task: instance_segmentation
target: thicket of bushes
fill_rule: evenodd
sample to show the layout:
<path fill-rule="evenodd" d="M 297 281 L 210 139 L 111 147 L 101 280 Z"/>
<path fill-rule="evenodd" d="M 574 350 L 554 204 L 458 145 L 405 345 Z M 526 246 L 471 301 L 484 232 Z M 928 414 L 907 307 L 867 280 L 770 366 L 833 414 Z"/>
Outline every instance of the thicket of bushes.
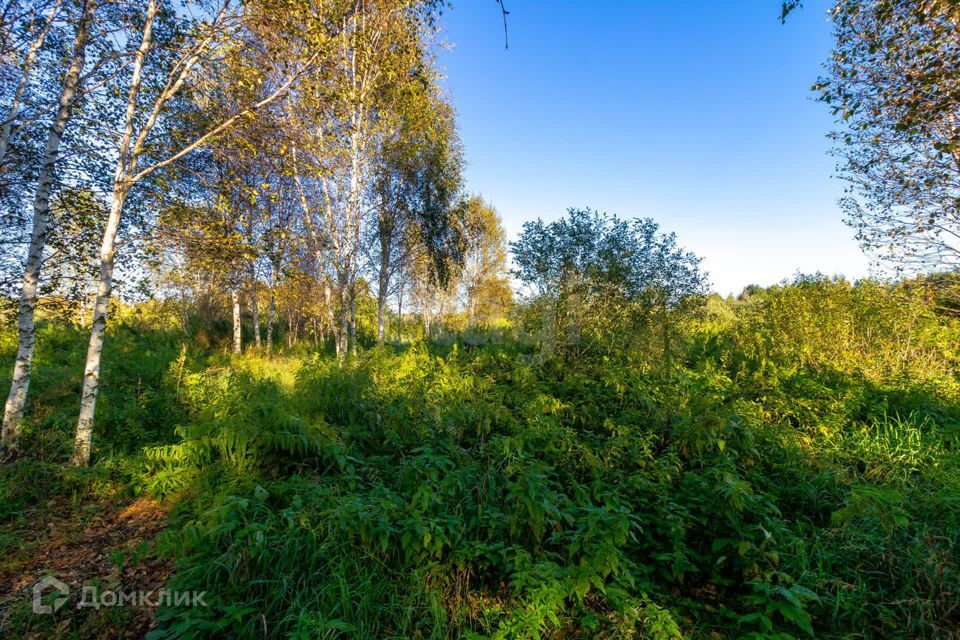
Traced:
<path fill-rule="evenodd" d="M 923 290 L 810 278 L 727 302 L 713 297 L 698 314 L 670 319 L 670 361 L 642 357 L 646 349 L 662 355 L 663 340 L 640 339 L 615 352 L 581 348 L 544 357 L 530 316 L 498 334 L 441 345 L 372 348 L 340 368 L 330 355 L 304 352 L 236 357 L 181 348 L 182 336 L 128 319 L 109 340 L 94 468 L 68 477 L 57 466 L 68 453 L 76 394 L 79 335 L 59 325 L 44 328 L 22 458 L 0 470 L 1 515 L 9 528 L 22 506 L 41 501 L 51 491 L 113 483 L 176 502 L 173 520 L 152 551 L 177 563 L 170 587 L 207 591 L 209 607 L 161 609 L 152 637 L 655 638 L 947 637 L 960 631 L 960 554 L 958 550 L 960 491 L 957 321 L 938 314 Z M 0 537 L 5 553 L 14 553 L 17 541 Z M 23 631 L 43 622 L 21 615 Z M 13 343 L 4 336 L 3 353 L 9 360 Z"/>

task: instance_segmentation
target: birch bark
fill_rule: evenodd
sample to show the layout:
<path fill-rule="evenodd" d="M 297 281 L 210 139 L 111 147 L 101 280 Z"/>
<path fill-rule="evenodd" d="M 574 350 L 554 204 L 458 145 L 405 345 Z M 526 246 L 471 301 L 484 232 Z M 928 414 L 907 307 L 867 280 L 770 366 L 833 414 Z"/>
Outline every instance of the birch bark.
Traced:
<path fill-rule="evenodd" d="M 17 434 L 24 409 L 29 387 L 35 343 L 34 315 L 38 297 L 38 290 L 50 220 L 50 197 L 63 134 L 68 124 L 80 85 L 80 75 L 84 67 L 90 26 L 96 9 L 96 0 L 88 0 L 84 5 L 75 37 L 71 62 L 66 73 L 54 118 L 49 129 L 42 162 L 38 177 L 34 200 L 34 211 L 31 238 L 24 269 L 18 312 L 18 348 L 14 366 L 11 387 L 5 406 L 0 441 L 0 449 L 11 450 L 15 448 Z M 5 126 L 4 137 L 8 134 Z"/>
<path fill-rule="evenodd" d="M 135 168 L 136 159 L 131 152 L 134 122 L 137 109 L 137 98 L 141 87 L 145 57 L 152 44 L 153 26 L 158 9 L 157 0 L 150 0 L 146 12 L 141 41 L 135 55 L 125 114 L 125 121 L 114 178 L 111 207 L 100 250 L 100 270 L 90 338 L 85 365 L 80 409 L 71 464 L 75 466 L 85 466 L 89 461 L 92 442 L 93 421 L 100 380 L 100 364 L 106 328 L 108 307 L 111 293 L 115 254 L 115 242 L 123 209 L 130 188 L 129 175 Z"/>
<path fill-rule="evenodd" d="M 232 323 L 232 349 L 233 353 L 237 354 L 241 353 L 242 347 L 241 306 L 240 305 L 239 286 L 235 284 L 231 289 Z"/>

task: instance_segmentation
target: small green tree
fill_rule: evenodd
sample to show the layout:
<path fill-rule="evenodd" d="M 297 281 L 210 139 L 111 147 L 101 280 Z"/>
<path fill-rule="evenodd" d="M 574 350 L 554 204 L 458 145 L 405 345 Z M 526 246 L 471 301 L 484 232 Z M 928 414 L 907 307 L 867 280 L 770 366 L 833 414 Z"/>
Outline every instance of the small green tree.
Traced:
<path fill-rule="evenodd" d="M 660 345 L 659 355 L 669 363 L 674 322 L 694 306 L 698 306 L 706 289 L 706 274 L 699 269 L 699 257 L 678 247 L 675 235 L 661 233 L 657 224 L 650 219 L 625 220 L 590 210 L 569 209 L 566 217 L 551 223 L 539 220 L 525 224 L 518 240 L 511 244 L 516 267 L 512 274 L 531 289 L 532 299 L 541 312 L 540 324 L 546 351 L 556 351 L 576 358 L 592 354 L 637 353 L 637 347 Z M 644 334 L 647 340 L 636 340 Z"/>

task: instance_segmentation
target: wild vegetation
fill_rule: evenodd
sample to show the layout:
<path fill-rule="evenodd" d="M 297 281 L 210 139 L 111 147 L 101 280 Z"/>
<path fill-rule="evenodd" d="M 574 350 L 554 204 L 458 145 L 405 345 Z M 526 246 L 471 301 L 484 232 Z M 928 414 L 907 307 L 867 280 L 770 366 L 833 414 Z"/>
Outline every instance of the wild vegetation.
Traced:
<path fill-rule="evenodd" d="M 0 635 L 13 637 L 282 638 L 947 638 L 960 636 L 960 345 L 954 249 L 958 149 L 953 87 L 957 10 L 941 0 L 842 0 L 835 9 L 836 52 L 816 90 L 837 112 L 841 174 L 852 186 L 843 204 L 866 249 L 898 276 L 855 281 L 813 274 L 725 298 L 712 293 L 701 260 L 654 221 L 573 208 L 553 220 L 529 220 L 511 240 L 494 205 L 466 189 L 454 107 L 441 88 L 434 53 L 442 3 L 429 0 L 314 1 L 8 0 L 0 13 L 0 193 L 3 230 L 0 383 L 9 384 L 0 454 Z M 63 580 L 69 593 L 42 588 L 44 575 Z"/>
<path fill-rule="evenodd" d="M 174 305 L 123 308 L 104 359 L 107 379 L 94 466 L 80 473 L 60 466 L 72 447 L 71 413 L 82 334 L 57 323 L 44 325 L 36 373 L 41 393 L 24 423 L 23 456 L 3 467 L 3 553 L 8 569 L 37 549 L 21 537 L 52 495 L 69 504 L 147 495 L 175 505 L 167 528 L 144 552 L 173 562 L 170 588 L 207 591 L 209 607 L 158 609 L 152 637 L 316 637 L 806 637 L 945 637 L 956 631 L 958 442 L 957 321 L 938 315 L 926 288 L 807 278 L 729 300 L 711 297 L 699 311 L 671 324 L 673 357 L 664 365 L 662 340 L 637 337 L 628 350 L 575 349 L 566 338 L 544 359 L 542 316 L 518 309 L 509 328 L 476 331 L 440 341 L 373 347 L 374 330 L 360 338 L 371 347 L 340 367 L 333 353 L 302 345 L 274 354 L 229 355 L 226 330 L 205 350 L 180 335 Z M 24 600 L 7 615 L 6 628 L 19 632 L 56 629 L 70 637 L 88 637 L 125 624 L 90 608 L 37 617 Z M 580 343 L 604 343 L 584 330 Z"/>

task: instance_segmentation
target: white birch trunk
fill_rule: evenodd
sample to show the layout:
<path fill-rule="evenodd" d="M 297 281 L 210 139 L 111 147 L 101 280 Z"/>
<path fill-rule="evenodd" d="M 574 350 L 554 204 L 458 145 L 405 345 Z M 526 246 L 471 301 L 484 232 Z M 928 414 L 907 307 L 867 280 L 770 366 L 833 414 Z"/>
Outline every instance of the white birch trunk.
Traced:
<path fill-rule="evenodd" d="M 339 318 L 336 336 L 336 353 L 338 361 L 342 362 L 347 355 L 348 347 L 349 317 L 349 306 L 348 287 L 345 274 L 341 274 L 338 278 L 339 292 L 338 291 L 339 305 Z"/>
<path fill-rule="evenodd" d="M 0 440 L 0 448 L 7 451 L 15 448 L 16 437 L 24 409 L 29 387 L 35 343 L 34 315 L 37 302 L 37 292 L 42 268 L 43 254 L 49 229 L 50 194 L 63 134 L 68 123 L 78 90 L 80 74 L 84 67 L 89 30 L 96 7 L 96 0 L 91 0 L 85 5 L 77 28 L 71 62 L 65 77 L 55 116 L 49 130 L 42 163 L 38 177 L 34 201 L 34 213 L 31 239 L 25 264 L 18 313 L 18 349 L 14 367 L 10 392 L 5 407 Z"/>
<path fill-rule="evenodd" d="M 386 296 L 378 293 L 377 319 L 378 337 L 378 343 L 383 343 L 385 339 L 385 328 L 387 304 Z"/>
<path fill-rule="evenodd" d="M 271 290 L 270 295 L 268 317 L 268 322 L 266 332 L 266 351 L 270 353 L 273 345 L 274 325 L 276 318 L 276 297 L 275 292 Z"/>
<path fill-rule="evenodd" d="M 276 319 L 276 288 L 279 277 L 279 270 L 275 265 L 271 284 L 268 317 L 268 321 L 266 333 L 266 350 L 270 354 L 273 344 L 274 326 Z"/>
<path fill-rule="evenodd" d="M 262 345 L 261 339 L 259 315 L 258 286 L 258 280 L 255 259 L 251 259 L 249 263 L 249 270 L 250 302 L 254 343 L 255 348 L 259 351 Z M 253 231 L 254 227 L 253 212 L 249 210 L 246 215 L 246 238 L 249 246 L 254 247 L 254 236 Z"/>
<path fill-rule="evenodd" d="M 207 33 L 185 52 L 185 56 L 167 78 L 166 85 L 149 110 L 136 138 L 133 133 L 138 107 L 138 96 L 141 88 L 145 57 L 153 45 L 152 32 L 160 0 L 148 0 L 146 9 L 141 42 L 134 58 L 126 108 L 124 130 L 120 140 L 111 211 L 101 249 L 101 266 L 97 301 L 87 358 L 74 453 L 71 459 L 71 464 L 84 465 L 89 462 L 93 417 L 99 381 L 99 367 L 106 322 L 106 314 L 111 290 L 115 240 L 125 201 L 131 187 L 150 174 L 177 161 L 196 150 L 243 118 L 254 113 L 284 95 L 293 83 L 314 64 L 323 49 L 318 48 L 298 71 L 263 99 L 235 113 L 171 155 L 137 172 L 137 161 L 144 150 L 150 135 L 165 107 L 181 88 L 194 67 L 202 58 L 214 40 L 214 35 L 224 27 L 229 1 L 223 2 Z"/>
<path fill-rule="evenodd" d="M 355 291 L 351 291 L 350 300 L 350 313 L 349 334 L 350 350 L 351 356 L 356 356 L 357 352 L 356 323 L 356 300 Z"/>
<path fill-rule="evenodd" d="M 335 336 L 336 333 L 335 326 L 332 289 L 329 280 L 325 280 L 323 291 L 325 307 L 326 324 L 331 336 Z"/>
<path fill-rule="evenodd" d="M 241 317 L 239 286 L 234 285 L 231 289 L 232 323 L 232 351 L 237 354 L 241 353 L 242 348 Z"/>
<path fill-rule="evenodd" d="M 106 327 L 108 307 L 112 289 L 116 237 L 125 202 L 132 184 L 130 177 L 136 166 L 136 157 L 131 158 L 130 150 L 137 107 L 137 97 L 141 88 L 144 60 L 151 45 L 153 24 L 158 10 L 157 0 L 150 0 L 146 12 L 141 43 L 135 57 L 126 107 L 124 132 L 121 139 L 114 180 L 111 207 L 100 250 L 100 272 L 82 388 L 80 411 L 77 426 L 74 449 L 70 462 L 73 466 L 85 466 L 89 463 L 91 451 L 93 422 L 99 385 L 100 364 Z"/>
<path fill-rule="evenodd" d="M 84 373 L 80 412 L 78 420 L 74 449 L 70 463 L 75 466 L 86 466 L 89 462 L 91 452 L 93 421 L 100 380 L 100 367 L 107 320 L 107 314 L 111 295 L 115 253 L 115 241 L 123 208 L 128 192 L 122 186 L 115 184 L 110 213 L 102 242 L 100 253 L 101 264 L 90 338 Z"/>
<path fill-rule="evenodd" d="M 385 335 L 385 320 L 389 282 L 390 252 L 391 244 L 388 239 L 384 239 L 383 226 L 381 224 L 381 250 L 378 280 L 377 305 L 377 324 L 378 334 L 377 338 L 379 343 L 383 343 Z"/>
<path fill-rule="evenodd" d="M 259 350 L 262 347 L 259 315 L 257 287 L 257 281 L 255 268 L 251 264 L 251 287 L 250 300 L 254 338 L 255 349 Z"/>

